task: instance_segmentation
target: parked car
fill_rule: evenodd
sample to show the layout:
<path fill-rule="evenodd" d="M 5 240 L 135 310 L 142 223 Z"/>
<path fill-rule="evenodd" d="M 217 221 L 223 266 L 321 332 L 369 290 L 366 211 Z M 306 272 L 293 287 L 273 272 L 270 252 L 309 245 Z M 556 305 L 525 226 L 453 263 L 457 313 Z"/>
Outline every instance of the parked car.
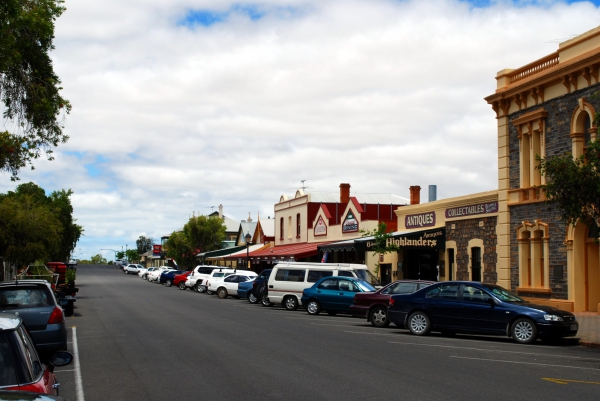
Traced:
<path fill-rule="evenodd" d="M 45 360 L 55 352 L 67 349 L 67 333 L 64 312 L 58 303 L 50 284 L 44 280 L 22 280 L 11 282 L 0 282 L 0 312 L 6 312 L 20 317 L 31 336 L 41 356 Z"/>
<path fill-rule="evenodd" d="M 148 274 L 157 269 L 157 267 L 150 267 L 145 270 L 147 271 L 142 271 L 140 275 L 140 273 L 137 274 L 143 279 L 147 280 L 148 278 Z"/>
<path fill-rule="evenodd" d="M 247 298 L 249 302 L 255 304 L 264 300 L 264 306 L 271 306 L 270 302 L 268 301 L 268 297 L 262 296 L 267 293 L 267 283 L 270 276 L 272 272 L 272 269 L 264 269 L 253 282 L 252 286 L 252 290 L 248 292 Z"/>
<path fill-rule="evenodd" d="M 151 271 L 153 272 L 149 272 L 147 276 L 147 280 L 150 282 L 154 282 L 158 283 L 161 274 L 166 271 L 173 270 L 175 270 L 174 269 L 168 266 L 161 266 Z"/>
<path fill-rule="evenodd" d="M 22 391 L 47 394 L 58 395 L 59 384 L 52 372 L 54 366 L 65 366 L 72 361 L 73 357 L 68 351 L 60 351 L 52 355 L 49 359 L 50 366 L 43 363 L 38 354 L 33 341 L 29 335 L 20 317 L 10 313 L 0 313 L 0 373 L 0 389 Z"/>
<path fill-rule="evenodd" d="M 350 307 L 353 303 L 354 295 L 359 292 L 375 292 L 376 290 L 371 284 L 364 280 L 358 278 L 348 277 L 326 277 L 319 279 L 312 287 L 303 290 L 302 297 L 302 304 L 305 305 L 308 314 L 314 315 L 319 314 L 321 310 L 325 310 L 329 315 L 334 315 L 340 312 L 349 313 Z M 286 303 L 286 309 L 294 309 L 289 307 Z"/>
<path fill-rule="evenodd" d="M 209 280 L 221 280 L 226 277 L 235 273 L 236 271 L 235 269 L 225 268 L 219 268 L 214 270 L 213 270 L 207 278 L 201 280 L 199 284 L 196 285 L 196 290 L 201 293 L 205 291 L 208 295 L 212 295 L 215 291 L 209 291 L 208 288 Z"/>
<path fill-rule="evenodd" d="M 192 273 L 189 271 L 187 271 L 183 273 L 175 276 L 173 280 L 172 285 L 177 286 L 180 290 L 184 290 L 188 287 L 185 286 L 185 281 L 186 283 L 188 276 Z"/>
<path fill-rule="evenodd" d="M 48 394 L 43 394 L 26 391 L 0 390 L 0 401 L 38 401 L 65 401 L 64 398 Z"/>
<path fill-rule="evenodd" d="M 228 296 L 232 296 L 238 298 L 238 284 L 244 282 L 250 281 L 256 278 L 257 274 L 251 271 L 240 271 L 238 270 L 237 274 L 233 274 L 223 278 L 222 280 L 213 280 L 209 282 L 208 286 L 208 290 L 215 292 L 219 298 L 227 298 Z"/>
<path fill-rule="evenodd" d="M 147 268 L 140 265 L 142 267 L 138 267 L 138 273 L 137 273 L 140 278 L 143 278 L 143 276 L 147 271 L 148 270 Z"/>
<path fill-rule="evenodd" d="M 313 284 L 323 277 L 336 276 L 355 277 L 367 282 L 368 274 L 368 268 L 365 264 L 319 263 L 291 262 L 282 262 L 273 267 L 273 273 L 269 276 L 267 292 L 268 292 L 268 302 L 274 304 L 282 304 L 287 310 L 296 310 L 300 304 L 300 295 L 304 289 L 310 288 Z"/>
<path fill-rule="evenodd" d="M 165 284 L 165 286 L 170 287 L 173 285 L 173 281 L 176 275 L 182 274 L 185 273 L 185 270 L 165 270 L 159 277 L 158 282 L 161 284 Z"/>
<path fill-rule="evenodd" d="M 350 312 L 354 317 L 365 318 L 375 327 L 386 327 L 390 324 L 387 315 L 387 309 L 389 304 L 389 300 L 392 295 L 412 293 L 420 289 L 435 283 L 431 281 L 415 280 L 398 280 L 387 285 L 373 293 L 367 292 L 355 293 L 353 303 L 350 307 Z"/>
<path fill-rule="evenodd" d="M 137 264 L 129 264 L 125 267 L 124 268 L 124 273 L 127 274 L 138 274 L 140 268 L 144 268 L 141 265 Z"/>
<path fill-rule="evenodd" d="M 238 287 L 237 292 L 239 298 L 247 299 L 249 295 L 249 292 L 252 290 L 254 282 L 256 278 L 252 280 L 238 283 Z"/>
<path fill-rule="evenodd" d="M 432 331 L 439 331 L 444 334 L 467 333 L 474 333 L 496 335 L 508 335 L 516 342 L 526 344 L 534 342 L 537 338 L 552 339 L 577 335 L 578 323 L 572 313 L 546 306 L 529 303 L 498 285 L 475 282 L 450 281 L 437 283 L 411 294 L 401 295 L 393 295 L 390 299 L 388 314 L 390 321 L 400 326 L 408 328 L 413 335 L 425 335 Z"/>
<path fill-rule="evenodd" d="M 204 292 L 204 289 L 199 290 L 203 280 L 209 277 L 213 270 L 221 268 L 217 266 L 207 265 L 197 265 L 192 271 L 186 280 L 185 284 L 186 288 L 190 288 L 197 292 Z"/>

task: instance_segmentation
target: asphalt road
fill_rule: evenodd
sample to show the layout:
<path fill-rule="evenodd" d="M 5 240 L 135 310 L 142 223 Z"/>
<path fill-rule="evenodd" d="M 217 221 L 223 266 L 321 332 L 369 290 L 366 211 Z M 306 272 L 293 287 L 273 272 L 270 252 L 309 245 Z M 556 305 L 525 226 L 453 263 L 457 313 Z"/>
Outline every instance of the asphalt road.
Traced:
<path fill-rule="evenodd" d="M 74 364 L 55 370 L 61 385 L 61 396 L 71 400 L 221 400 L 408 400 L 530 400 L 534 399 L 597 400 L 600 393 L 600 350 L 578 346 L 574 341 L 564 341 L 556 345 L 517 345 L 508 338 L 460 335 L 450 339 L 436 334 L 425 337 L 413 336 L 394 326 L 378 330 L 362 320 L 346 316 L 308 316 L 304 310 L 290 312 L 278 307 L 269 308 L 249 304 L 246 300 L 224 299 L 149 283 L 133 275 L 125 276 L 117 266 L 89 266 L 79 265 L 76 284 L 80 288 L 74 316 L 68 318 L 70 349 L 79 355 Z"/>

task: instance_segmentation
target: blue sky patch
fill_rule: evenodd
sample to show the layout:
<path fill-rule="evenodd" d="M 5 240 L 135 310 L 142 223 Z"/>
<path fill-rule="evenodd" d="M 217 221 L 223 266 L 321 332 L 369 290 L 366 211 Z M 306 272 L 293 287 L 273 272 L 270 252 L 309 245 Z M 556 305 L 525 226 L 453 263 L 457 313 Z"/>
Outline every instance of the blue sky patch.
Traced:
<path fill-rule="evenodd" d="M 517 6 L 530 6 L 528 5 L 539 6 L 550 5 L 562 2 L 567 4 L 571 4 L 581 2 L 589 2 L 597 6 L 600 5 L 600 0 L 567 0 L 550 2 L 547 0 L 514 0 L 511 2 Z M 499 0 L 461 0 L 471 4 L 473 7 L 480 8 L 484 8 L 499 3 Z"/>
<path fill-rule="evenodd" d="M 200 26 L 209 27 L 219 23 L 226 22 L 231 15 L 241 15 L 253 21 L 260 20 L 268 14 L 276 16 L 277 18 L 288 19 L 302 14 L 301 10 L 290 6 L 281 6 L 277 7 L 254 4 L 235 4 L 226 10 L 189 10 L 183 19 L 178 21 L 178 25 L 191 27 Z"/>

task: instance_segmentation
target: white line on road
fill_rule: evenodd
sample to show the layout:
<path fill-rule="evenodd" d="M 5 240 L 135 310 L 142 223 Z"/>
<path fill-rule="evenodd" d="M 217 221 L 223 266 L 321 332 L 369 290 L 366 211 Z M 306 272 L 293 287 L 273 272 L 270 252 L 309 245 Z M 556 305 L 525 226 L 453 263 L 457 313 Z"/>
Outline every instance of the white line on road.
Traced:
<path fill-rule="evenodd" d="M 76 391 L 77 401 L 84 401 L 84 395 L 81 374 L 81 370 L 80 365 L 78 348 L 76 332 L 76 327 L 72 327 L 73 346 L 74 360 L 74 364 Z"/>
<path fill-rule="evenodd" d="M 593 370 L 598 371 L 598 368 L 581 367 L 561 365 L 548 364 L 538 363 L 523 362 L 511 361 L 499 360 L 491 359 L 477 358 L 473 358 L 457 356 L 449 356 L 451 358 L 474 360 L 484 361 L 499 362 L 517 364 L 533 365 L 553 367 L 567 368 L 587 370 Z"/>

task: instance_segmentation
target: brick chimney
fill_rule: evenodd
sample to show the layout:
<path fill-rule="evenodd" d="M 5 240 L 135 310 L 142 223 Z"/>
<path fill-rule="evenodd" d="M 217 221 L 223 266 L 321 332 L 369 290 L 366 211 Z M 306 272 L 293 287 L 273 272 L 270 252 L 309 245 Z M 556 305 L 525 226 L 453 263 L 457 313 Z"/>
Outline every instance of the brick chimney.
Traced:
<path fill-rule="evenodd" d="M 350 184 L 348 183 L 343 183 L 341 184 L 340 185 L 340 203 L 348 203 L 350 199 Z"/>
<path fill-rule="evenodd" d="M 420 204 L 420 193 L 421 187 L 419 186 L 411 186 L 410 188 L 409 186 L 410 194 L 410 205 L 419 204 Z"/>

